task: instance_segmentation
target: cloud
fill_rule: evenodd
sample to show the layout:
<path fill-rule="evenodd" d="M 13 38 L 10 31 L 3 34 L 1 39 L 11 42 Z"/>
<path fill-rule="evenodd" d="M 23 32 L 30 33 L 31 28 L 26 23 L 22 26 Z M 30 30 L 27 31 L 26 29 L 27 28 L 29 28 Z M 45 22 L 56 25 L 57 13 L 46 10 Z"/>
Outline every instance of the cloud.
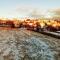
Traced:
<path fill-rule="evenodd" d="M 60 15 L 60 8 L 58 9 L 54 8 L 56 9 L 51 9 L 47 10 L 38 8 L 28 5 L 18 5 L 15 10 L 14 14 L 21 16 L 31 17 L 36 18 L 44 17 L 45 15 L 51 15 L 51 17 L 59 17 Z M 49 13 L 50 14 L 48 14 L 48 13 Z"/>
<path fill-rule="evenodd" d="M 42 16 L 44 11 L 42 9 L 31 6 L 27 5 L 29 6 L 24 5 L 26 6 L 20 6 L 16 8 L 16 11 L 17 13 L 25 15 L 29 17 L 38 18 Z"/>
<path fill-rule="evenodd" d="M 60 15 L 60 9 L 56 9 L 55 11 L 54 9 L 54 13 L 58 15 Z"/>
<path fill-rule="evenodd" d="M 60 8 L 56 8 L 58 9 L 52 9 L 51 8 L 50 13 L 52 13 L 54 18 L 60 18 Z"/>
<path fill-rule="evenodd" d="M 34 10 L 34 8 L 30 6 L 25 6 L 27 5 L 23 6 L 25 5 L 20 5 L 16 8 L 16 12 L 21 13 L 28 13 L 32 11 L 33 8 Z"/>

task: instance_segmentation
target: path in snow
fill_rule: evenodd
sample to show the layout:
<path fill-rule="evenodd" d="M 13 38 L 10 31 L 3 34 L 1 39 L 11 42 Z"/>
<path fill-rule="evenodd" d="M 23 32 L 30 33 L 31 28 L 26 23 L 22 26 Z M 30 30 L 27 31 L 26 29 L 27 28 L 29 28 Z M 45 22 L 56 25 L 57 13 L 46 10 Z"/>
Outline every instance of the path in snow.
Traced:
<path fill-rule="evenodd" d="M 31 34 L 26 32 L 25 34 L 25 31 L 0 31 L 0 60 L 57 60 L 55 58 L 55 54 L 51 49 L 49 44 L 43 41 L 43 38 L 38 37 L 38 38 L 34 36 L 31 36 Z M 2 33 L 2 34 L 1 35 L 1 33 Z"/>

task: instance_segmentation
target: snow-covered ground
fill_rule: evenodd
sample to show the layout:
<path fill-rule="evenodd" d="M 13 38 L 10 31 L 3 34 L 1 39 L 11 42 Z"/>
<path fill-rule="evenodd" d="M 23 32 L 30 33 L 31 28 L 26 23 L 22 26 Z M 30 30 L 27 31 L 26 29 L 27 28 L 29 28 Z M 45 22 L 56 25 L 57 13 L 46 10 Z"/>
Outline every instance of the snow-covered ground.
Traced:
<path fill-rule="evenodd" d="M 54 41 L 54 39 L 55 38 L 49 37 L 49 40 L 48 37 L 44 36 L 41 34 L 30 31 L 19 29 L 17 30 L 1 30 L 0 33 L 0 60 L 59 60 L 60 58 L 58 58 L 57 54 L 58 54 L 60 50 L 60 46 L 59 48 L 56 47 L 59 46 L 60 40 L 57 44 L 57 41 L 60 39 L 58 39 Z M 59 50 L 56 51 L 57 48 Z M 52 39 L 53 41 L 51 41 Z"/>

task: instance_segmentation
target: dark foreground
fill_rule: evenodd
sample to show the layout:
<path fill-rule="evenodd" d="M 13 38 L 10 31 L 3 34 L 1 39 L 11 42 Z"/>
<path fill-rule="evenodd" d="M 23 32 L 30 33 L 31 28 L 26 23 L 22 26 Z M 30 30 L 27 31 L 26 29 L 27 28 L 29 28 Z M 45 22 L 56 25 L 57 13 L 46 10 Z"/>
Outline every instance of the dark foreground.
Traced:
<path fill-rule="evenodd" d="M 24 29 L 6 29 L 8 30 L 3 29 L 5 30 L 0 30 L 0 60 L 60 60 L 60 39 L 55 38 L 45 35 L 35 32 L 26 30 Z"/>

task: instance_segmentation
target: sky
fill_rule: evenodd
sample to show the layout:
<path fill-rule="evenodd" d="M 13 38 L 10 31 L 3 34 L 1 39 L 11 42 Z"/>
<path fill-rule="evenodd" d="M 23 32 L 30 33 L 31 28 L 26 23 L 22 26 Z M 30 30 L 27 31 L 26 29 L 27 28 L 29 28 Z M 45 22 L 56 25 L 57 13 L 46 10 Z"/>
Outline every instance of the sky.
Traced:
<path fill-rule="evenodd" d="M 40 14 L 42 12 L 43 15 L 45 11 L 52 9 L 60 8 L 60 0 L 0 0 L 0 17 L 4 17 L 11 18 L 15 17 L 18 18 L 30 16 L 32 14 L 38 14 L 36 13 Z M 35 11 L 40 11 L 38 12 Z"/>

